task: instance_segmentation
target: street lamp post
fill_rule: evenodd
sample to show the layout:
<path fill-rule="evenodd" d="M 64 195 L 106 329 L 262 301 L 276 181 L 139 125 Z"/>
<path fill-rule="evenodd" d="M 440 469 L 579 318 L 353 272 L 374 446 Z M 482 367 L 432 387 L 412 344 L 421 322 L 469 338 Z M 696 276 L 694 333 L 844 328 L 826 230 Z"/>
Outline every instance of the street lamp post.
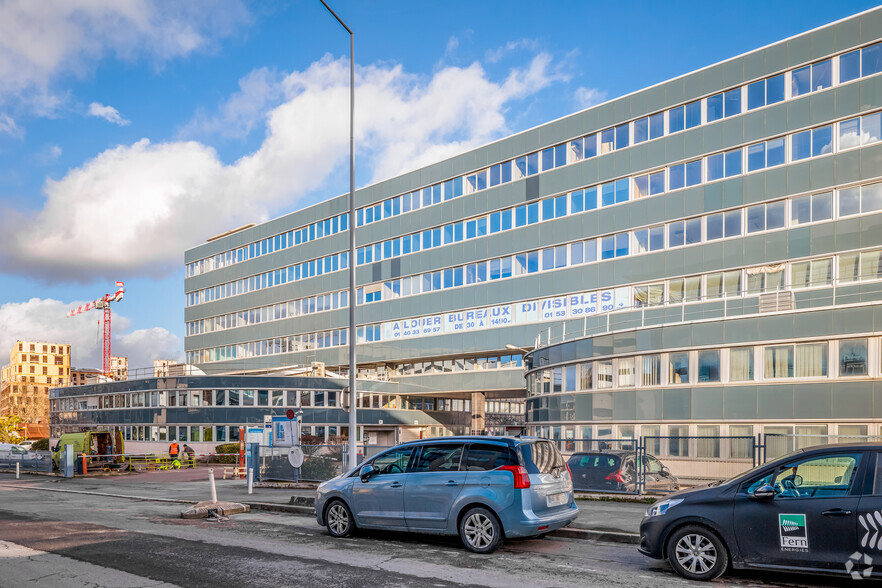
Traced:
<path fill-rule="evenodd" d="M 350 35 L 350 180 L 348 229 L 349 227 L 349 331 L 348 335 L 349 351 L 349 388 L 350 392 L 349 401 L 349 466 L 354 467 L 357 463 L 356 443 L 357 439 L 356 353 L 356 334 L 355 309 L 356 305 L 355 250 L 355 212 L 354 189 L 355 184 L 354 175 L 354 103 L 355 99 L 354 86 L 354 33 L 330 7 L 324 0 L 320 0 L 322 4 Z"/>

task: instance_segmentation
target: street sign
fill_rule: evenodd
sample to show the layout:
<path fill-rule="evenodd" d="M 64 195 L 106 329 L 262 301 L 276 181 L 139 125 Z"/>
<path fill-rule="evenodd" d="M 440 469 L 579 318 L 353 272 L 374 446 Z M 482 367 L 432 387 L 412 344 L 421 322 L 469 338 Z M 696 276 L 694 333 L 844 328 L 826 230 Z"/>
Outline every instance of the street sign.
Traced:
<path fill-rule="evenodd" d="M 295 417 L 295 413 L 292 409 L 288 409 L 286 412 L 286 416 L 289 420 L 293 420 Z"/>
<path fill-rule="evenodd" d="M 294 446 L 289 449 L 288 456 L 289 462 L 293 468 L 299 468 L 302 466 L 304 459 L 304 455 L 300 447 Z"/>

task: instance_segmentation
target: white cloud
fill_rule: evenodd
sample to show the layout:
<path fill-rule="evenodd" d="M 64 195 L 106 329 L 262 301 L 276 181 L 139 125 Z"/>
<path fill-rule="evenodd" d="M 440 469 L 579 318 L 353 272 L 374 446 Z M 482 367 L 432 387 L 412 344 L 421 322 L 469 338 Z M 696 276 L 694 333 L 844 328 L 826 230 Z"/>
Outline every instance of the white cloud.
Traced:
<path fill-rule="evenodd" d="M 239 81 L 240 90 L 221 105 L 217 116 L 208 116 L 200 111 L 195 118 L 182 128 L 178 135 L 184 138 L 194 138 L 204 135 L 219 135 L 227 137 L 242 138 L 248 135 L 260 124 L 264 124 L 268 110 L 272 107 L 277 106 L 283 96 L 282 89 L 280 85 L 281 75 L 266 68 L 261 68 L 251 72 Z"/>
<path fill-rule="evenodd" d="M 185 358 L 180 339 L 175 335 L 164 328 L 152 327 L 152 328 L 136 330 L 130 333 L 123 333 L 115 337 L 113 351 L 114 355 L 128 356 L 130 369 L 151 368 L 155 359 L 168 359 L 183 362 Z"/>
<path fill-rule="evenodd" d="M 67 311 L 86 302 L 74 301 L 67 303 L 52 299 L 33 298 L 25 302 L 10 302 L 0 306 L 0 352 L 5 356 L 17 340 L 40 341 L 71 345 L 72 363 L 74 367 L 102 368 L 102 342 L 98 335 L 98 322 L 102 313 L 92 311 L 72 317 L 66 317 Z M 113 312 L 113 335 L 111 349 L 113 356 L 128 356 L 130 369 L 151 367 L 154 359 L 183 359 L 182 346 L 177 336 L 162 328 L 143 329 L 130 332 L 131 322 L 128 318 Z"/>
<path fill-rule="evenodd" d="M 0 113 L 0 134 L 7 134 L 14 137 L 21 137 L 21 131 L 16 124 L 15 120 L 5 113 Z"/>
<path fill-rule="evenodd" d="M 579 87 L 574 93 L 574 97 L 577 104 L 580 108 L 587 108 L 601 103 L 605 101 L 607 97 L 607 92 L 593 88 Z"/>
<path fill-rule="evenodd" d="M 539 45 L 537 41 L 532 39 L 522 39 L 515 41 L 510 41 L 503 46 L 485 51 L 485 61 L 489 63 L 497 63 L 502 60 L 505 56 L 515 51 L 523 49 L 535 52 Z"/>
<path fill-rule="evenodd" d="M 0 1 L 0 102 L 11 96 L 18 96 L 40 114 L 50 112 L 64 99 L 54 95 L 52 80 L 61 74 L 85 75 L 104 57 L 112 55 L 120 59 L 133 60 L 145 56 L 159 64 L 171 59 L 210 47 L 214 39 L 229 35 L 250 18 L 239 0 L 204 0 L 197 2 L 160 2 L 156 0 L 43 0 L 36 2 L 25 0 Z"/>
<path fill-rule="evenodd" d="M 89 116 L 101 118 L 120 126 L 126 126 L 130 124 L 130 120 L 123 119 L 117 109 L 111 106 L 104 105 L 97 102 L 94 102 L 90 104 L 88 112 Z"/>
<path fill-rule="evenodd" d="M 297 201 L 321 186 L 348 158 L 348 116 L 349 85 L 348 60 L 326 57 L 303 71 L 292 72 L 275 85 L 271 76 L 253 74 L 246 78 L 261 88 L 269 101 L 278 91 L 284 101 L 266 114 L 265 139 L 257 151 L 231 164 L 222 163 L 213 149 L 194 141 L 152 143 L 148 139 L 107 150 L 57 180 L 46 180 L 46 205 L 32 217 L 9 210 L 0 215 L 0 247 L 3 270 L 25 274 L 78 280 L 144 273 L 160 275 L 181 267 L 183 250 L 212 235 L 247 222 L 264 220 L 271 211 L 295 209 Z M 539 54 L 522 68 L 512 70 L 502 82 L 490 80 L 481 65 L 442 68 L 428 80 L 406 73 L 401 66 L 377 65 L 357 69 L 356 138 L 360 162 L 372 169 L 374 181 L 445 158 L 507 134 L 506 112 L 513 101 L 523 99 L 567 76 L 555 71 L 547 54 Z M 260 110 L 260 101 L 243 81 L 243 92 L 231 99 L 234 103 L 249 93 L 248 106 L 221 108 L 221 113 L 243 113 L 241 121 Z"/>
<path fill-rule="evenodd" d="M 460 43 L 459 38 L 455 36 L 451 36 L 448 40 L 446 44 L 444 55 L 445 57 L 449 57 L 453 55 L 458 48 Z"/>

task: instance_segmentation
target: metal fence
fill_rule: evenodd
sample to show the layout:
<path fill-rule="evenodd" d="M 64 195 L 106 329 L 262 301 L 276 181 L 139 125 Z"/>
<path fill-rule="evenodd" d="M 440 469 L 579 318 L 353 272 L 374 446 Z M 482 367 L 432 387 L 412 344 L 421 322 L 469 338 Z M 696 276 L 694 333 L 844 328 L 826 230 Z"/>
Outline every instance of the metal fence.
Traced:
<path fill-rule="evenodd" d="M 582 491 L 640 494 L 645 493 L 666 493 L 680 488 L 703 485 L 732 478 L 756 466 L 781 457 L 796 450 L 817 445 L 872 441 L 881 442 L 882 436 L 797 435 L 769 433 L 755 436 L 646 436 L 636 439 L 555 440 L 568 463 L 573 476 L 575 490 Z"/>
<path fill-rule="evenodd" d="M 23 454 L 19 455 L 6 454 L 0 453 L 0 470 L 7 470 L 14 471 L 17 464 L 22 472 L 52 472 L 52 461 L 51 452 L 47 451 L 27 451 Z"/>
<path fill-rule="evenodd" d="M 701 485 L 734 477 L 757 465 L 773 460 L 795 450 L 816 445 L 871 441 L 882 442 L 882 436 L 797 435 L 769 433 L 755 436 L 651 436 L 617 439 L 555 439 L 573 475 L 575 490 L 582 491 L 638 494 L 669 492 L 680 488 Z M 339 445 L 299 445 L 304 457 L 302 464 L 295 469 L 289 460 L 290 448 L 261 446 L 259 456 L 259 474 L 261 481 L 322 482 L 348 471 L 348 445 Z M 99 468 L 109 457 L 115 465 L 113 469 L 149 471 L 174 469 L 173 462 L 166 454 L 127 454 L 121 456 L 87 456 L 89 473 Z M 54 469 L 50 451 L 30 451 L 24 460 L 0 455 L 0 470 L 14 470 L 17 462 L 22 471 L 50 472 Z M 240 463 L 239 453 L 223 454 L 196 454 L 192 459 L 181 456 L 180 467 L 230 466 L 231 475 Z M 371 458 L 391 446 L 366 445 L 358 448 L 358 463 Z M 81 458 L 75 464 L 76 474 L 82 473 Z"/>
<path fill-rule="evenodd" d="M 290 448 L 260 446 L 260 479 L 269 481 L 318 482 L 328 480 L 349 470 L 348 445 L 297 445 L 303 453 L 303 462 L 300 467 L 296 468 L 292 466 L 288 458 Z M 385 446 L 368 445 L 358 448 L 358 463 L 360 463 L 391 447 Z"/>

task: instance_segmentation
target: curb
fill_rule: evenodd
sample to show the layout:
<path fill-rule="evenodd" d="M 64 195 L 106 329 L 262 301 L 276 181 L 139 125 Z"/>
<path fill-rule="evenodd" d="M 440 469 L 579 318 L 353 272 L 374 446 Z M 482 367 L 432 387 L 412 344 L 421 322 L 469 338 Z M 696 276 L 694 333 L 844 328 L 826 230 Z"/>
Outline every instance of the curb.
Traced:
<path fill-rule="evenodd" d="M 254 510 L 258 510 L 287 513 L 301 516 L 314 517 L 315 513 L 314 507 L 308 506 L 302 506 L 287 504 L 272 503 L 246 502 L 242 504 L 248 505 Z"/>
<path fill-rule="evenodd" d="M 612 531 L 585 529 L 568 527 L 560 529 L 549 534 L 550 536 L 574 539 L 601 541 L 637 545 L 640 541 L 640 536 L 636 534 L 616 531 Z"/>

